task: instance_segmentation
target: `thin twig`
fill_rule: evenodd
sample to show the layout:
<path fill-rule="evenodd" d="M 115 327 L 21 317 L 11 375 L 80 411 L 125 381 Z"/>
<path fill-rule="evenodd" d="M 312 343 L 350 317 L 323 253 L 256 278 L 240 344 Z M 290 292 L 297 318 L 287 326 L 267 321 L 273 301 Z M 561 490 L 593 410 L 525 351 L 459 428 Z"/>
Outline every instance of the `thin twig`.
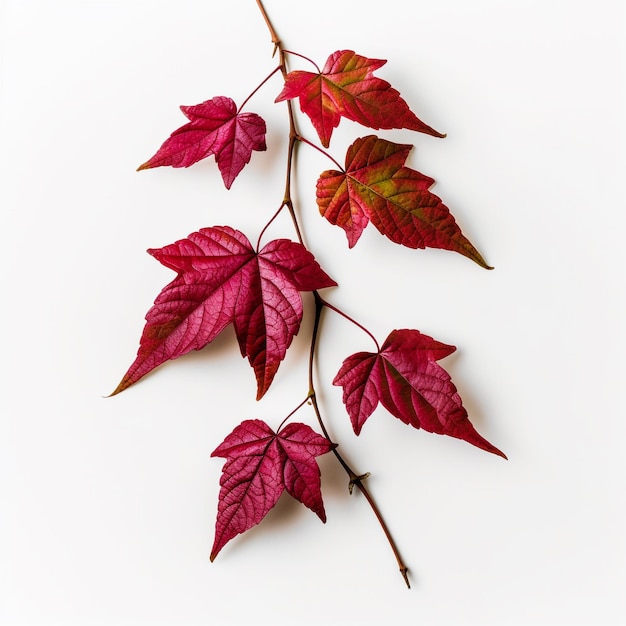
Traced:
<path fill-rule="evenodd" d="M 349 478 L 349 486 L 351 491 L 354 486 L 363 494 L 376 517 L 388 541 L 406 585 L 410 588 L 408 569 L 401 558 L 400 553 L 375 501 L 363 483 L 368 474 L 357 474 L 349 465 L 335 447 L 332 451 Z M 345 314 L 323 300 L 317 291 L 313 291 L 315 306 L 315 316 L 309 358 L 309 390 L 307 398 L 311 401 L 317 420 L 324 435 L 328 440 L 332 441 L 322 418 L 317 400 L 313 374 L 317 342 L 320 325 L 322 311 L 325 305 L 337 312 L 364 330 L 374 341 L 378 345 L 372 334 Z M 295 147 L 302 138 L 298 132 L 297 125 L 291 101 L 287 100 L 289 120 L 289 138 L 286 179 L 283 203 L 281 209 L 286 206 L 290 212 L 299 241 L 304 245 L 291 195 L 291 180 Z M 287 76 L 287 69 L 284 50 L 261 1 L 257 0 L 257 4 L 268 28 L 274 47 L 274 55 L 278 50 L 279 56 L 279 66 L 283 75 Z"/>
<path fill-rule="evenodd" d="M 410 588 L 410 582 L 408 576 L 408 568 L 404 563 L 394 539 L 374 499 L 363 482 L 370 474 L 357 474 L 336 449 L 331 450 L 350 478 L 349 487 L 351 493 L 354 486 L 363 494 L 376 517 L 385 535 L 398 564 L 399 570 L 408 588 Z M 309 396 L 319 424 L 325 437 L 332 441 L 323 421 L 321 415 L 317 401 L 315 390 L 313 373 L 317 340 L 323 307 L 326 306 L 318 293 L 314 290 L 315 308 L 315 315 L 309 359 Z"/>

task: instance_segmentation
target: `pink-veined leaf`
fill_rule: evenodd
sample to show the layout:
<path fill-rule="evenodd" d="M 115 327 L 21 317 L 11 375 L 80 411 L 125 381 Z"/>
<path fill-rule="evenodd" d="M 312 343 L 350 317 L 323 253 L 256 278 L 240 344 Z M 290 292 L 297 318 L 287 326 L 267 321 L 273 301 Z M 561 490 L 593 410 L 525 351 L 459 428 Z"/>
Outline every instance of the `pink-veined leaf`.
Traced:
<path fill-rule="evenodd" d="M 477 250 L 463 234 L 449 210 L 437 196 L 428 190 L 435 180 L 404 165 L 412 146 L 405 144 L 398 144 L 370 135 L 356 140 L 348 149 L 345 161 L 345 171 L 327 170 L 322 173 L 317 182 L 317 203 L 321 214 L 331 223 L 344 229 L 350 248 L 355 245 L 370 220 L 379 231 L 393 242 L 412 248 L 438 248 L 457 252 L 469 258 L 485 268 L 491 269 Z"/>
<path fill-rule="evenodd" d="M 458 393 L 448 373 L 435 362 L 455 352 L 455 347 L 441 343 L 415 330 L 404 329 L 392 331 L 378 353 L 358 352 L 345 359 L 332 384 L 343 387 L 343 399 L 355 433 L 359 434 L 363 425 L 380 402 L 393 416 L 416 428 L 461 439 L 482 449 L 506 458 L 504 454 L 480 435 L 472 425 Z"/>
<path fill-rule="evenodd" d="M 257 382 L 257 400 L 265 394 L 293 338 L 299 329 L 303 310 L 301 292 L 337 285 L 320 267 L 311 253 L 300 244 L 286 239 L 272 240 L 257 253 L 244 234 L 226 225 L 202 229 L 173 244 L 147 251 L 163 264 L 178 273 L 177 277 L 163 289 L 148 312 L 137 356 L 113 394 L 119 393 L 137 381 L 160 364 L 206 346 L 229 324 L 233 323 L 242 355 L 248 358 L 254 370 Z"/>
<path fill-rule="evenodd" d="M 165 141 L 153 157 L 139 167 L 138 171 L 161 166 L 188 167 L 209 156 L 214 155 L 225 185 L 229 189 L 237 176 L 250 160 L 252 151 L 266 151 L 266 124 L 260 116 L 254 113 L 241 113 L 231 98 L 218 96 L 197 105 L 179 107 L 190 121 L 173 132 Z"/>
<path fill-rule="evenodd" d="M 276 504 L 285 489 L 290 495 L 316 513 L 322 521 L 327 521 L 322 499 L 320 473 L 316 457 L 332 450 L 336 446 L 306 425 L 299 423 L 290 423 L 276 433 L 262 420 L 246 420 L 233 430 L 211 455 L 226 458 L 221 479 L 215 537 L 210 559 L 213 560 L 228 541 L 259 523 Z"/>
<path fill-rule="evenodd" d="M 374 76 L 373 72 L 385 64 L 386 60 L 372 59 L 359 55 L 350 50 L 341 50 L 330 55 L 321 73 L 315 73 L 297 70 L 289 73 L 286 78 L 284 87 L 276 101 L 299 98 L 301 110 L 310 118 L 324 147 L 328 148 L 333 130 L 337 127 L 342 116 L 367 127 L 377 129 L 406 128 L 439 137 L 445 136 L 419 120 L 396 90 L 386 81 Z"/>

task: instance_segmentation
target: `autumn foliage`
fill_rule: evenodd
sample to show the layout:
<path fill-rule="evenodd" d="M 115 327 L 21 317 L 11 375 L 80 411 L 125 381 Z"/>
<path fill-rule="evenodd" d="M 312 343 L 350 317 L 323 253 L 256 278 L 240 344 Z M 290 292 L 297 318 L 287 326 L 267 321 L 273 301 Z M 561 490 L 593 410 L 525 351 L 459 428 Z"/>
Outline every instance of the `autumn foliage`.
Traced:
<path fill-rule="evenodd" d="M 255 372 L 258 389 L 257 399 L 261 398 L 269 387 L 289 345 L 299 329 L 303 311 L 301 292 L 337 285 L 321 268 L 302 244 L 283 239 L 271 241 L 257 253 L 244 234 L 229 227 L 203 228 L 168 247 L 147 251 L 164 265 L 177 272 L 177 277 L 162 290 L 147 315 L 138 355 L 114 393 L 118 393 L 164 362 L 205 347 L 230 323 L 234 325 L 242 356 L 247 357 Z"/>
<path fill-rule="evenodd" d="M 249 162 L 253 151 L 265 151 L 266 123 L 261 117 L 253 113 L 240 113 L 232 99 L 225 97 L 216 97 L 194 106 L 181 106 L 181 110 L 190 121 L 172 133 L 153 157 L 139 167 L 138 171 L 160 166 L 187 167 L 214 154 L 225 185 L 229 189 L 237 176 Z"/>
<path fill-rule="evenodd" d="M 228 226 L 205 227 L 169 245 L 147 252 L 177 275 L 161 290 L 148 312 L 137 355 L 112 395 L 123 391 L 163 363 L 207 346 L 232 323 L 242 356 L 249 360 L 257 383 L 257 401 L 265 395 L 300 326 L 304 314 L 302 292 L 314 293 L 314 329 L 311 337 L 309 375 L 300 404 L 286 414 L 276 431 L 261 419 L 244 419 L 211 454 L 224 459 L 212 561 L 230 540 L 262 521 L 285 491 L 326 522 L 317 457 L 332 451 L 348 475 L 350 488 L 358 487 L 377 514 L 376 504 L 364 484 L 366 476 L 353 471 L 341 455 L 341 447 L 330 440 L 317 397 L 312 372 L 322 311 L 326 310 L 361 328 L 376 349 L 346 356 L 338 372 L 325 380 L 342 388 L 345 411 L 357 436 L 378 407 L 413 428 L 460 439 L 495 455 L 506 456 L 475 430 L 448 372 L 438 363 L 456 349 L 414 329 L 393 329 L 381 345 L 366 328 L 320 295 L 319 290 L 337 286 L 304 244 L 291 191 L 292 152 L 297 141 L 325 153 L 335 166 L 320 173 L 314 191 L 319 212 L 330 224 L 344 229 L 349 247 L 355 246 L 369 223 L 391 242 L 411 248 L 437 248 L 459 253 L 484 268 L 491 268 L 462 232 L 448 207 L 430 190 L 435 180 L 406 165 L 412 147 L 372 134 L 356 138 L 345 154 L 343 168 L 328 151 L 333 131 L 344 118 L 370 129 L 404 129 L 438 137 L 445 136 L 421 121 L 391 84 L 373 74 L 387 62 L 343 49 L 330 54 L 322 70 L 287 70 L 287 59 L 309 60 L 283 49 L 260 1 L 257 1 L 279 54 L 279 64 L 239 107 L 227 96 L 216 96 L 194 106 L 180 107 L 188 122 L 174 131 L 138 170 L 162 166 L 187 167 L 213 155 L 228 189 L 257 152 L 266 149 L 266 122 L 256 113 L 242 110 L 261 87 L 281 71 L 285 82 L 271 100 L 287 103 L 290 125 L 287 189 L 279 211 L 270 216 L 267 226 L 282 212 L 289 214 L 294 224 L 295 239 L 276 239 L 261 245 L 264 228 L 254 246 L 245 234 Z M 321 147 L 299 130 L 293 104 L 296 100 L 316 134 Z M 310 404 L 321 433 L 302 423 L 290 421 L 293 414 Z M 392 538 L 385 528 L 400 570 L 408 584 L 407 569 Z"/>
<path fill-rule="evenodd" d="M 419 120 L 399 94 L 388 82 L 373 76 L 373 72 L 385 64 L 387 60 L 369 59 L 350 50 L 342 50 L 331 54 L 321 72 L 293 71 L 286 76 L 284 88 L 276 99 L 277 102 L 298 98 L 301 109 L 310 119 L 324 148 L 329 146 L 332 133 L 339 123 L 342 116 L 369 128 L 378 129 L 403 128 L 422 132 L 439 137 L 444 136 Z"/>
<path fill-rule="evenodd" d="M 313 511 L 325 523 L 326 516 L 322 500 L 320 471 L 315 458 L 332 450 L 335 446 L 324 437 L 314 432 L 309 426 L 299 423 L 289 423 L 276 434 L 266 423 L 259 420 L 246 420 L 234 429 L 211 455 L 227 458 L 222 474 L 215 539 L 211 555 L 212 561 L 229 540 L 260 522 L 276 503 L 284 491 Z"/>

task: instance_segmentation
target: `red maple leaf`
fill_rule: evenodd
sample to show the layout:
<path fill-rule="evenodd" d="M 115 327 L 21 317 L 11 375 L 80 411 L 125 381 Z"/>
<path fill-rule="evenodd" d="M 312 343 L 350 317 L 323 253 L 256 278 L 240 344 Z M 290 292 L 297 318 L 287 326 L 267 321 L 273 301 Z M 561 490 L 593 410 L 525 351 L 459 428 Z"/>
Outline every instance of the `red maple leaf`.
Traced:
<path fill-rule="evenodd" d="M 261 398 L 268 389 L 289 345 L 299 329 L 303 311 L 301 292 L 337 285 L 320 267 L 311 253 L 298 243 L 283 239 L 272 240 L 259 252 L 255 251 L 244 234 L 227 226 L 217 226 L 203 229 L 173 244 L 147 251 L 164 265 L 178 272 L 178 276 L 163 289 L 148 312 L 137 357 L 112 395 L 121 392 L 162 363 L 206 346 L 229 324 L 233 322 L 242 355 L 249 358 L 257 379 L 257 399 Z"/>
<path fill-rule="evenodd" d="M 299 423 L 288 424 L 277 434 L 262 420 L 246 420 L 233 430 L 211 455 L 226 458 L 221 479 L 215 538 L 210 559 L 213 560 L 228 541 L 259 523 L 273 507 L 285 490 L 293 497 L 317 514 L 324 523 L 326 518 L 321 491 L 320 471 L 315 458 L 332 450 L 336 446 L 306 425 Z"/>
<path fill-rule="evenodd" d="M 214 155 L 226 186 L 229 190 L 236 177 L 250 160 L 252 151 L 266 151 L 265 133 L 266 127 L 264 120 L 255 113 L 239 113 L 234 101 L 227 97 L 219 96 L 194 106 L 180 106 L 181 110 L 191 121 L 174 131 L 152 158 L 138 168 L 140 170 L 162 166 L 187 167 L 209 156 Z"/>
<path fill-rule="evenodd" d="M 317 203 L 321 214 L 331 223 L 342 227 L 346 233 L 350 248 L 355 245 L 370 220 L 378 230 L 392 241 L 411 248 L 437 248 L 455 251 L 471 259 L 483 267 L 491 269 L 480 254 L 462 233 L 451 213 L 438 196 L 429 191 L 435 180 L 404 165 L 412 146 L 405 144 L 398 144 L 370 135 L 356 140 L 347 150 L 345 162 L 346 171 L 327 170 L 322 173 L 317 182 Z"/>
<path fill-rule="evenodd" d="M 324 147 L 328 148 L 333 130 L 337 127 L 342 116 L 370 128 L 379 129 L 404 128 L 421 132 L 440 137 L 444 136 L 418 119 L 400 95 L 388 82 L 373 76 L 373 72 L 385 64 L 387 60 L 371 59 L 359 55 L 350 50 L 341 50 L 330 55 L 322 71 L 318 73 L 296 70 L 286 76 L 285 85 L 275 102 L 299 97 L 301 110 L 310 118 Z"/>
<path fill-rule="evenodd" d="M 435 362 L 453 353 L 456 348 L 439 342 L 415 330 L 393 330 L 378 353 L 363 352 L 357 353 L 345 359 L 332 384 L 343 386 L 343 400 L 351 420 L 354 431 L 358 436 L 363 425 L 380 402 L 391 414 L 407 424 L 433 433 L 449 435 L 466 441 L 482 449 L 507 458 L 504 454 L 480 435 L 470 422 L 459 395 L 447 372 Z"/>

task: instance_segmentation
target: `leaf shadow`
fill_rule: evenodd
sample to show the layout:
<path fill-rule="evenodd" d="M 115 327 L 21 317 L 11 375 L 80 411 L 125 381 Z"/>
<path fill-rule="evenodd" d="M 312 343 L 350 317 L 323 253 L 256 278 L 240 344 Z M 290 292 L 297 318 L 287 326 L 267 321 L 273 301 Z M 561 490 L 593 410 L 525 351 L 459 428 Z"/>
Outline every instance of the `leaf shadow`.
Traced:
<path fill-rule="evenodd" d="M 155 377 L 161 376 L 163 372 L 172 367 L 179 369 L 183 369 L 181 365 L 198 374 L 199 364 L 209 365 L 204 372 L 204 374 L 209 374 L 212 368 L 221 368 L 224 366 L 217 361 L 223 360 L 224 356 L 240 355 L 240 353 L 232 325 L 226 328 L 209 344 L 198 350 L 193 350 L 179 357 L 166 361 L 141 377 L 141 379 L 129 387 L 129 389 L 138 385 Z M 217 363 L 210 363 L 215 360 Z"/>
<path fill-rule="evenodd" d="M 288 493 L 284 492 L 280 497 L 277 503 L 261 522 L 236 537 L 224 547 L 223 552 L 226 553 L 235 550 L 245 549 L 246 544 L 250 542 L 258 543 L 262 538 L 267 541 L 271 541 L 284 534 L 285 529 L 292 526 L 293 522 L 297 519 L 308 514 L 314 516 L 316 515 L 293 498 Z"/>
<path fill-rule="evenodd" d="M 217 359 L 225 355 L 235 352 L 239 355 L 240 353 L 232 324 L 229 324 L 224 330 L 220 332 L 214 340 L 199 350 L 194 350 L 174 360 L 191 360 L 196 359 L 198 360 Z"/>
<path fill-rule="evenodd" d="M 322 487 L 324 497 L 329 500 L 344 500 L 349 494 L 349 477 L 339 463 L 332 453 L 318 459 L 318 462 L 322 476 Z M 344 459 L 351 465 L 349 457 Z M 341 455 L 345 457 L 344 450 Z"/>
<path fill-rule="evenodd" d="M 263 520 L 242 534 L 237 536 L 223 548 L 223 552 L 234 550 L 245 549 L 246 544 L 250 542 L 257 543 L 262 540 L 269 541 L 285 536 L 287 529 L 292 530 L 295 526 L 295 522 L 305 520 L 309 517 L 320 523 L 319 517 L 284 491 L 276 504 Z M 318 457 L 322 478 L 322 489 L 325 506 L 329 501 L 340 498 L 344 500 L 349 494 L 347 476 L 332 454 L 328 454 Z"/>
<path fill-rule="evenodd" d="M 473 426 L 478 430 L 487 424 L 486 417 L 483 407 L 476 399 L 476 395 L 472 393 L 472 386 L 463 384 L 463 377 L 455 375 L 455 370 L 460 370 L 464 354 L 457 349 L 454 353 L 446 358 L 444 364 L 446 370 L 449 374 L 462 400 L 463 405 Z"/>

